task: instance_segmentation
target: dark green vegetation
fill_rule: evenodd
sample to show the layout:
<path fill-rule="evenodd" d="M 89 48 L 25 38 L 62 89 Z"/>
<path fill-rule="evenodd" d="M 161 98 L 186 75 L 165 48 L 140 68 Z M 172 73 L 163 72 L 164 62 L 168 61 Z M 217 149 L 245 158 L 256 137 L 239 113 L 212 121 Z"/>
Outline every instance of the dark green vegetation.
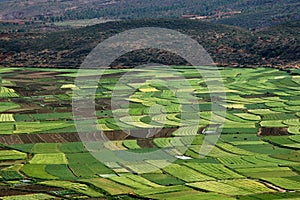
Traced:
<path fill-rule="evenodd" d="M 168 69 L 160 69 L 159 77 L 165 78 L 180 88 L 176 93 L 191 94 L 198 97 L 198 102 L 184 102 L 199 105 L 200 129 L 180 119 L 181 107 L 173 92 L 159 84 L 151 82 L 131 82 L 113 90 L 124 90 L 135 85 L 140 87 L 129 97 L 131 104 L 130 109 L 120 108 L 114 111 L 121 113 L 130 113 L 131 119 L 125 116 L 114 119 L 109 105 L 112 91 L 120 75 L 130 70 L 128 69 L 111 69 L 106 71 L 97 88 L 96 103 L 97 127 L 110 137 L 112 143 L 106 143 L 105 147 L 115 151 L 133 151 L 139 153 L 154 151 L 159 148 L 168 147 L 172 138 L 179 147 L 190 140 L 192 135 L 198 132 L 185 154 L 189 159 L 179 159 L 172 163 L 166 160 L 146 160 L 142 163 L 131 162 L 101 163 L 88 153 L 76 133 L 72 115 L 71 102 L 72 90 L 88 89 L 88 86 L 73 86 L 77 71 L 72 69 L 37 68 L 1 68 L 0 107 L 0 176 L 1 180 L 0 191 L 0 199 L 17 199 L 23 199 L 82 198 L 132 199 L 152 198 L 151 199 L 284 199 L 300 197 L 300 110 L 300 75 L 295 72 L 291 73 L 275 69 L 261 68 L 224 68 L 220 69 L 227 96 L 219 105 L 228 108 L 222 134 L 217 144 L 205 158 L 199 157 L 199 151 L 204 138 L 201 130 L 211 124 L 217 123 L 218 117 L 209 122 L 211 114 L 209 93 L 217 94 L 221 91 L 217 87 L 208 92 L 203 80 L 194 68 L 178 66 L 175 71 L 181 72 L 193 89 L 187 91 L 181 81 L 176 79 Z M 131 138 L 119 131 L 120 125 L 128 130 L 142 130 L 146 128 L 162 127 L 162 133 L 157 138 L 141 139 Z M 159 74 L 142 68 L 136 75 L 137 80 L 150 79 Z M 164 163 L 171 165 L 150 173 L 143 173 L 146 167 L 160 166 Z M 165 108 L 165 112 L 148 109 L 155 104 Z M 95 70 L 85 70 L 83 76 L 95 75 Z M 208 81 L 215 79 L 215 71 L 210 69 L 212 73 Z"/>
<path fill-rule="evenodd" d="M 300 29 L 300 21 L 291 22 L 284 25 L 274 27 L 261 31 L 249 31 L 234 27 L 192 20 L 152 20 L 140 20 L 113 22 L 82 28 L 65 31 L 48 33 L 35 33 L 13 34 L 4 36 L 0 38 L 0 64 L 8 66 L 62 67 L 73 68 L 77 68 L 93 48 L 98 44 L 109 37 L 126 30 L 135 28 L 146 27 L 157 27 L 173 29 L 188 35 L 199 42 L 208 52 L 218 65 L 241 66 L 275 66 L 286 67 L 287 65 L 294 67 L 299 62 L 300 52 L 300 39 L 299 35 Z M 186 61 L 170 52 L 154 49 L 134 51 L 122 56 L 111 65 L 114 66 L 132 66 L 151 62 L 172 65 L 187 65 Z"/>
<path fill-rule="evenodd" d="M 87 2 L 80 0 L 66 1 L 62 0 L 52 1 L 37 1 L 30 0 L 28 1 L 0 1 L 0 17 L 3 19 L 9 19 L 26 20 L 38 22 L 51 22 L 71 20 L 99 18 L 112 19 L 127 19 L 162 18 L 178 18 L 184 15 L 201 16 L 205 16 L 206 20 L 249 28 L 258 28 L 280 23 L 292 20 L 299 19 L 300 2 L 296 0 L 254 0 L 250 1 L 246 0 L 212 0 L 208 1 L 188 0 L 179 0 L 165 1 L 153 0 L 149 1 L 137 0 L 119 0 L 115 1 L 99 0 L 91 0 Z"/>

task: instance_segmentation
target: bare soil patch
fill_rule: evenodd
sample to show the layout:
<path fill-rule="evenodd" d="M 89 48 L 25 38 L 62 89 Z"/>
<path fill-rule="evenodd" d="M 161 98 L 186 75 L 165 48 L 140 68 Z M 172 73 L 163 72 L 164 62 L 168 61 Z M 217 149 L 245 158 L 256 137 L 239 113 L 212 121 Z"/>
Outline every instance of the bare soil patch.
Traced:
<path fill-rule="evenodd" d="M 63 190 L 62 188 L 56 187 L 45 186 L 43 185 L 33 184 L 35 185 L 30 185 L 20 186 L 14 187 L 19 190 L 24 190 L 24 191 L 26 190 L 36 192 L 42 192 L 57 191 Z"/>
<path fill-rule="evenodd" d="M 263 128 L 260 128 L 259 132 L 261 136 L 278 136 L 291 135 L 288 132 L 287 128 L 267 128 L 261 127 Z"/>
<path fill-rule="evenodd" d="M 6 196 L 21 195 L 32 194 L 32 192 L 30 191 L 26 191 L 16 190 L 7 186 L 0 186 L 0 195 L 1 197 Z"/>
<path fill-rule="evenodd" d="M 140 147 L 145 148 L 154 148 L 155 146 L 154 141 L 153 143 L 153 138 L 149 138 L 151 139 L 137 139 L 137 143 Z"/>
<path fill-rule="evenodd" d="M 82 133 L 80 136 L 76 133 L 55 133 L 35 134 L 1 135 L 0 138 L 0 143 L 7 145 L 16 144 L 20 144 L 43 143 L 65 143 L 69 142 L 92 141 L 96 141 L 103 140 L 99 133 L 90 133 Z M 144 140 L 143 133 L 145 131 L 137 130 L 132 136 L 123 131 L 106 131 L 102 133 L 110 140 L 115 140 L 136 139 L 140 139 L 141 145 L 144 145 L 146 147 L 153 146 L 153 138 L 160 138 L 171 137 L 172 133 L 178 128 L 164 128 L 157 132 L 156 134 L 157 129 L 150 129 L 146 132 L 156 133 L 145 139 Z M 135 137 L 139 133 L 142 135 L 139 138 Z"/>

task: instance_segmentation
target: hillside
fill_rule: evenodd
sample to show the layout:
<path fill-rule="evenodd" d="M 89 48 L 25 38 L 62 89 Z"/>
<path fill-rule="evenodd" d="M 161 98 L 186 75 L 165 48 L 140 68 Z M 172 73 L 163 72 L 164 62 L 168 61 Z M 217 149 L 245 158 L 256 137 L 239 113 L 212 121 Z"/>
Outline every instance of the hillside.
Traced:
<path fill-rule="evenodd" d="M 0 1 L 0 19 L 5 20 L 20 20 L 47 21 L 51 22 L 58 21 L 98 18 L 115 19 L 132 19 L 157 18 L 179 18 L 185 15 L 200 16 L 201 20 L 209 21 L 248 28 L 260 28 L 276 24 L 299 19 L 300 2 L 297 0 L 214 0 L 207 1 L 191 0 L 153 0 L 149 1 L 139 0 L 91 0 L 87 1 L 81 0 L 74 0 L 70 1 L 62 0 L 13 0 L 7 1 Z"/>
<path fill-rule="evenodd" d="M 197 21 L 185 20 L 132 20 L 106 23 L 88 27 L 44 34 L 43 33 L 21 34 L 13 34 L 9 36 L 0 38 L 0 45 L 1 59 L 0 64 L 11 66 L 32 66 L 67 67 L 74 68 L 78 67 L 85 57 L 98 43 L 115 34 L 130 29 L 140 27 L 162 27 L 177 30 L 190 36 L 198 41 L 210 54 L 216 63 L 223 65 L 235 65 L 239 66 L 252 65 L 281 66 L 290 63 L 298 63 L 300 55 L 300 39 L 299 35 L 300 21 L 274 27 L 263 31 L 248 31 L 234 27 Z M 183 60 L 167 52 L 152 49 L 145 51 L 136 51 L 124 56 L 113 64 L 118 65 L 130 66 L 144 63 L 149 61 L 167 64 L 175 64 L 179 65 L 186 64 Z"/>

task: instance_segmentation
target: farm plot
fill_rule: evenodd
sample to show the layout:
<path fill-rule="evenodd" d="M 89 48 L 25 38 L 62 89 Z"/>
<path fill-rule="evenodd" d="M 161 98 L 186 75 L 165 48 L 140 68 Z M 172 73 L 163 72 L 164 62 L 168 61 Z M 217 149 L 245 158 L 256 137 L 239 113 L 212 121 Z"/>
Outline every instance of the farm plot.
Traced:
<path fill-rule="evenodd" d="M 242 155 L 254 155 L 255 153 L 241 149 L 233 145 L 226 143 L 217 143 L 216 146 L 225 151 L 229 152 L 233 154 Z"/>
<path fill-rule="evenodd" d="M 168 116 L 171 116 L 167 114 L 159 114 L 161 115 L 156 115 L 151 118 L 152 122 L 153 124 L 153 122 L 161 126 L 170 127 L 176 127 L 180 126 L 184 124 L 184 120 L 183 122 L 176 120 L 169 119 Z"/>
<path fill-rule="evenodd" d="M 183 164 L 199 172 L 215 178 L 219 180 L 230 179 L 234 179 L 243 178 L 243 176 L 239 174 L 235 173 L 235 172 L 227 168 L 220 164 L 211 164 L 203 163 L 190 162 Z"/>
<path fill-rule="evenodd" d="M 278 127 L 283 128 L 281 127 L 286 127 L 288 126 L 284 124 L 282 120 L 270 120 L 268 121 L 261 121 L 260 124 L 262 127 Z"/>
<path fill-rule="evenodd" d="M 288 132 L 292 134 L 299 134 L 300 136 L 300 126 L 289 126 L 288 128 Z"/>
<path fill-rule="evenodd" d="M 33 149 L 34 144 L 13 144 L 8 146 L 11 148 L 19 151 L 20 151 L 28 153 L 31 153 L 32 147 Z"/>
<path fill-rule="evenodd" d="M 123 141 L 109 141 L 104 143 L 105 148 L 109 149 L 110 150 L 127 150 L 127 148 L 123 145 Z"/>
<path fill-rule="evenodd" d="M 120 165 L 124 166 L 127 169 L 131 169 L 129 170 L 137 174 L 141 174 L 151 171 L 159 171 L 159 168 L 156 167 L 146 162 L 120 162 Z"/>
<path fill-rule="evenodd" d="M 108 168 L 104 165 L 99 162 L 95 163 L 77 164 L 69 164 L 70 167 L 76 176 L 82 178 L 95 177 L 98 175 L 105 174 L 109 174 L 113 173 L 111 169 Z"/>
<path fill-rule="evenodd" d="M 295 119 L 291 118 L 293 119 L 287 119 L 282 122 L 285 124 L 291 126 L 300 126 L 300 122 L 299 118 Z"/>
<path fill-rule="evenodd" d="M 255 156 L 254 158 L 254 156 L 245 157 L 246 158 L 252 159 L 253 158 L 253 160 L 252 162 L 255 162 L 256 159 L 258 163 L 262 162 L 263 163 L 267 163 L 265 164 L 271 165 L 275 163 L 275 164 L 280 165 L 284 165 L 289 166 L 298 165 L 297 161 L 292 160 L 284 159 L 273 158 L 272 156 L 262 155 L 258 156 Z M 297 155 L 296 156 L 297 158 Z"/>
<path fill-rule="evenodd" d="M 196 199 L 200 200 L 217 199 L 232 200 L 236 199 L 228 196 L 215 193 L 211 192 L 200 192 L 196 190 L 186 190 L 182 191 L 174 192 L 169 192 L 157 194 L 149 195 L 145 197 L 156 199 L 161 199 L 180 200 L 185 200 Z"/>
<path fill-rule="evenodd" d="M 86 185 L 81 183 L 77 183 L 65 181 L 57 181 L 54 180 L 50 181 L 38 182 L 40 183 L 38 184 L 50 186 L 59 187 L 72 190 L 79 193 L 84 194 L 90 197 L 95 197 L 95 198 L 99 197 L 103 197 L 104 196 L 103 194 L 99 192 L 94 190 Z"/>
<path fill-rule="evenodd" d="M 239 173 L 244 175 L 248 177 L 261 179 L 262 178 L 273 178 L 286 177 L 295 176 L 299 175 L 288 167 L 259 167 L 257 168 L 248 168 L 236 169 Z"/>
<path fill-rule="evenodd" d="M 162 148 L 169 147 L 171 146 L 170 141 L 171 143 L 172 138 L 155 138 L 154 141 L 154 143 L 157 147 Z"/>
<path fill-rule="evenodd" d="M 91 154 L 87 153 L 70 153 L 72 154 L 67 154 L 67 158 L 69 165 L 69 166 L 77 177 L 83 177 L 81 178 L 90 177 L 95 177 L 98 173 L 98 175 L 103 174 L 109 174 L 113 173 L 112 170 L 107 167 L 94 158 Z"/>
<path fill-rule="evenodd" d="M 14 150 L 0 150 L 0 161 L 11 160 L 22 160 L 26 159 L 27 155 L 25 153 Z"/>
<path fill-rule="evenodd" d="M 211 150 L 207 156 L 215 158 L 224 157 L 229 157 L 234 156 L 234 154 L 227 152 L 215 146 L 209 145 L 208 144 L 207 148 L 211 149 Z M 199 153 L 200 151 L 201 145 L 192 145 L 189 147 L 189 151 L 190 150 L 196 153 L 197 155 L 198 153 L 197 157 L 199 157 Z"/>
<path fill-rule="evenodd" d="M 299 195 L 299 193 L 297 192 L 276 192 L 278 193 L 273 193 L 259 194 L 255 194 L 243 196 L 239 196 L 238 198 L 242 200 L 248 200 L 265 199 L 276 199 L 280 200 L 289 199 L 298 199 Z"/>
<path fill-rule="evenodd" d="M 266 142 L 261 141 L 259 142 L 238 142 L 234 143 L 235 145 L 241 149 L 243 149 L 258 155 L 261 154 L 261 155 L 265 155 L 282 154 L 280 153 L 287 154 L 291 152 L 291 150 L 289 149 L 280 147 Z M 281 136 L 277 136 L 275 137 L 279 137 Z"/>
<path fill-rule="evenodd" d="M 5 98 L 18 97 L 19 95 L 14 91 L 16 90 L 5 87 L 1 87 L 0 85 L 0 96 L 1 98 Z"/>
<path fill-rule="evenodd" d="M 61 143 L 59 146 L 59 151 L 63 152 L 64 153 L 82 153 L 87 151 L 82 142 L 69 142 L 67 143 Z"/>
<path fill-rule="evenodd" d="M 7 111 L 14 109 L 20 108 L 20 105 L 17 104 L 12 102 L 0 102 L 0 112 L 4 112 Z"/>
<path fill-rule="evenodd" d="M 29 177 L 40 179 L 44 179 L 48 180 L 57 179 L 58 177 L 52 175 L 47 172 L 46 171 L 46 165 L 42 164 L 25 164 L 21 169 L 22 172 Z"/>
<path fill-rule="evenodd" d="M 13 114 L 0 114 L 0 122 L 14 122 L 15 120 L 13 116 Z"/>
<path fill-rule="evenodd" d="M 38 144 L 34 144 L 31 150 L 32 153 L 42 154 L 53 153 L 60 153 L 59 148 L 60 144 L 58 143 L 36 143 Z"/>
<path fill-rule="evenodd" d="M 296 175 L 296 180 L 294 180 L 288 177 L 280 178 L 282 177 L 276 178 L 270 177 L 264 178 L 262 179 L 273 184 L 281 188 L 283 188 L 289 190 L 295 190 L 299 191 L 300 189 L 299 175 L 298 178 Z"/>
<path fill-rule="evenodd" d="M 17 171 L 11 170 L 1 170 L 0 173 L 0 180 L 3 179 L 6 181 L 19 180 L 23 178 L 23 176 L 19 173 Z"/>
<path fill-rule="evenodd" d="M 249 167 L 249 168 L 257 166 L 255 164 L 255 163 L 250 162 L 244 159 L 240 156 L 229 156 L 225 157 L 218 157 L 217 159 L 224 165 L 230 168 L 245 168 Z"/>
<path fill-rule="evenodd" d="M 47 153 L 43 154 L 35 154 L 31 160 L 30 159 L 30 164 L 67 164 L 68 162 L 66 158 L 65 154 L 61 153 Z"/>
<path fill-rule="evenodd" d="M 164 171 L 173 176 L 186 182 L 204 181 L 213 180 L 215 179 L 211 177 L 194 170 L 188 167 L 179 165 L 177 164 L 172 164 L 162 169 Z"/>
<path fill-rule="evenodd" d="M 146 196 L 156 194 L 162 193 L 175 192 L 182 191 L 186 191 L 190 190 L 191 192 L 190 188 L 189 188 L 185 186 L 170 186 L 168 187 L 159 187 L 148 189 L 139 189 L 135 190 L 135 192 L 134 193 L 140 196 Z"/>
<path fill-rule="evenodd" d="M 14 71 L 9 71 L 7 76 L 16 77 L 5 82 L 2 94 L 7 93 L 0 105 L 0 139 L 10 150 L 0 150 L 1 167 L 0 175 L 4 181 L 18 180 L 27 177 L 40 184 L 65 188 L 64 192 L 71 192 L 69 197 L 83 197 L 106 198 L 105 195 L 114 195 L 107 198 L 197 199 L 244 199 L 258 199 L 285 198 L 261 183 L 270 183 L 284 190 L 299 190 L 299 137 L 300 133 L 299 112 L 300 101 L 299 80 L 283 71 L 262 68 L 252 69 L 220 69 L 225 84 L 226 100 L 218 105 L 227 108 L 225 122 L 219 142 L 212 147 L 212 151 L 203 159 L 198 156 L 204 137 L 201 133 L 209 125 L 217 124 L 224 117 L 216 115 L 211 122 L 211 96 L 205 84 L 216 79 L 213 70 L 207 83 L 190 67 L 176 67 L 186 78 L 191 88 L 176 79 L 167 69 L 158 74 L 149 69 L 140 69 L 128 84 L 115 86 L 121 74 L 129 70 L 117 70 L 109 69 L 99 82 L 96 97 L 96 114 L 98 123 L 97 127 L 114 139 L 106 145 L 110 150 L 127 151 L 138 153 L 152 152 L 165 147 L 173 156 L 180 155 L 180 149 L 189 148 L 183 153 L 189 160 L 179 159 L 172 163 L 160 158 L 138 162 L 101 163 L 90 154 L 75 134 L 75 129 L 70 102 L 73 89 L 88 90 L 92 87 L 90 82 L 77 89 L 72 80 L 76 75 L 76 70 L 52 69 L 22 69 L 22 73 L 16 75 Z M 149 128 L 162 128 L 161 132 L 146 142 L 123 133 L 122 129 L 137 132 Z M 129 107 L 112 111 L 108 102 L 114 90 L 120 92 L 130 102 Z M 165 85 L 144 80 L 154 77 L 162 77 L 178 88 L 175 92 L 170 90 Z M 138 89 L 129 97 L 125 93 L 128 88 Z M 93 70 L 85 70 L 82 75 L 95 75 Z M 154 166 L 158 169 L 154 173 L 143 173 Z M 12 99 L 7 92 L 19 94 Z M 192 101 L 187 97 L 192 95 L 199 101 Z M 217 87 L 212 92 L 222 92 Z M 114 118 L 113 113 L 121 117 Z M 15 92 L 10 87 L 14 85 Z"/>
<path fill-rule="evenodd" d="M 295 143 L 295 141 L 291 140 L 289 137 L 285 136 L 267 136 L 269 137 L 265 137 L 264 140 L 281 147 L 291 147 L 295 149 L 300 149 L 299 143 Z M 280 153 L 279 151 L 278 153 Z"/>
<path fill-rule="evenodd" d="M 1 199 L 6 200 L 14 200 L 18 199 L 23 200 L 23 199 L 30 200 L 46 200 L 55 199 L 55 197 L 48 194 L 38 193 L 34 194 L 17 195 L 7 196 L 1 197 Z"/>
<path fill-rule="evenodd" d="M 199 126 L 188 126 L 186 127 L 182 127 L 178 129 L 171 134 L 174 136 L 194 136 L 198 133 L 199 129 Z"/>
<path fill-rule="evenodd" d="M 256 115 L 248 113 L 234 113 L 235 115 L 241 118 L 246 120 L 257 121 L 261 120 L 261 117 L 258 115 Z"/>
<path fill-rule="evenodd" d="M 109 179 L 118 183 L 121 184 L 125 185 L 132 188 L 139 189 L 144 189 L 156 187 L 164 187 L 160 185 L 159 185 L 148 180 L 142 177 L 133 175 L 131 174 L 122 174 L 124 175 L 108 177 Z"/>
<path fill-rule="evenodd" d="M 73 119 L 73 117 L 72 113 L 68 112 L 62 112 L 60 113 L 49 113 L 43 114 L 45 113 L 37 114 L 31 114 L 30 117 L 35 121 L 54 121 L 65 120 L 69 120 Z"/>
<path fill-rule="evenodd" d="M 67 165 L 65 164 L 52 164 L 50 165 L 46 165 L 45 170 L 48 173 L 62 180 L 76 180 L 77 178 L 71 171 Z"/>
<path fill-rule="evenodd" d="M 141 149 L 141 147 L 137 144 L 137 140 L 124 140 L 123 143 L 124 146 L 129 149 Z"/>
<path fill-rule="evenodd" d="M 173 185 L 183 185 L 185 182 L 168 174 L 156 173 L 150 173 L 146 174 L 142 174 L 142 177 L 146 178 L 148 180 L 157 184 L 166 186 Z"/>
<path fill-rule="evenodd" d="M 80 179 L 81 182 L 91 184 L 96 187 L 101 189 L 112 195 L 128 194 L 133 192 L 134 189 L 110 180 L 106 178 L 94 178 L 90 179 Z"/>
<path fill-rule="evenodd" d="M 27 134 L 35 133 L 39 133 L 44 132 L 49 130 L 53 130 L 60 129 L 72 126 L 73 125 L 65 122 L 59 122 L 54 121 L 56 122 L 16 122 L 16 130 L 12 133 L 16 134 L 20 134 L 29 133 Z"/>
<path fill-rule="evenodd" d="M 228 195 L 245 195 L 249 194 L 260 193 L 275 192 L 274 190 L 270 189 L 263 184 L 253 180 L 245 179 L 243 180 L 239 179 L 237 180 L 228 180 L 220 182 L 212 181 L 202 182 L 192 183 L 188 183 L 187 185 L 195 188 L 209 191 Z"/>
<path fill-rule="evenodd" d="M 294 136 L 289 136 L 289 139 L 295 142 L 300 143 L 300 135 L 292 135 Z"/>

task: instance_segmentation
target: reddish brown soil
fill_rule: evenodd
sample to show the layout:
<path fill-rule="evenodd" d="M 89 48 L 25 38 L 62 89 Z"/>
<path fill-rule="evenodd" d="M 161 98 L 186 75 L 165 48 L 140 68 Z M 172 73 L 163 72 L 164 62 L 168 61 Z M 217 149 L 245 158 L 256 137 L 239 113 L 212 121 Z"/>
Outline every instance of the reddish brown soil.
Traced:
<path fill-rule="evenodd" d="M 46 193 L 52 191 L 59 191 L 64 190 L 64 189 L 57 187 L 52 187 L 40 185 L 34 184 L 36 185 L 32 185 L 18 186 L 11 188 L 7 186 L 0 186 L 0 197 L 5 196 L 23 195 L 37 193 Z"/>
<path fill-rule="evenodd" d="M 288 130 L 287 132 L 287 128 L 261 128 L 260 131 L 259 130 L 261 136 L 276 136 L 289 135 Z"/>
<path fill-rule="evenodd" d="M 30 191 L 25 191 L 15 190 L 11 188 L 4 186 L 0 186 L 0 196 L 8 196 L 19 195 L 32 194 L 32 192 Z"/>
<path fill-rule="evenodd" d="M 0 136 L 0 143 L 5 144 L 23 144 L 24 142 L 20 139 L 18 135 L 4 135 Z"/>
<path fill-rule="evenodd" d="M 145 148 L 151 148 L 155 147 L 153 140 L 153 138 L 149 138 L 151 139 L 137 139 L 137 143 L 140 147 Z"/>
<path fill-rule="evenodd" d="M 72 112 L 72 107 L 64 107 L 60 108 L 55 108 L 55 112 L 58 113 Z"/>
<path fill-rule="evenodd" d="M 35 185 L 28 185 L 15 187 L 15 189 L 22 190 L 26 191 L 26 190 L 34 192 L 43 192 L 56 191 L 63 190 L 62 188 L 56 187 L 45 186 L 43 185 L 33 184 Z"/>
<path fill-rule="evenodd" d="M 26 78 L 32 79 L 41 78 L 51 78 L 55 76 L 56 75 L 62 74 L 59 72 L 36 72 L 28 74 Z"/>
<path fill-rule="evenodd" d="M 0 143 L 8 145 L 13 144 L 19 144 L 38 143 L 56 143 L 75 142 L 80 141 L 78 134 L 74 133 L 65 133 L 63 134 L 30 134 L 10 135 L 4 135 L 0 136 Z"/>
<path fill-rule="evenodd" d="M 69 142 L 90 141 L 97 141 L 102 140 L 101 136 L 97 133 L 85 133 L 81 134 L 81 138 L 77 133 L 62 133 L 60 134 L 55 133 L 51 134 L 35 134 L 3 135 L 0 136 L 0 143 L 8 145 L 13 144 L 19 144 L 42 143 L 65 143 Z M 141 139 L 141 143 L 145 144 L 145 146 L 151 146 L 151 138 L 159 138 L 170 137 L 173 132 L 178 129 L 174 128 L 163 128 L 157 133 L 157 129 L 145 129 L 145 131 L 138 130 L 130 136 L 126 132 L 120 131 L 105 131 L 104 134 L 109 140 L 115 140 L 134 139 L 138 139 L 135 136 L 140 133 L 141 135 L 139 139 Z M 155 135 L 151 135 L 147 141 L 143 141 L 146 136 L 143 135 L 143 132 L 152 133 L 156 133 Z"/>

